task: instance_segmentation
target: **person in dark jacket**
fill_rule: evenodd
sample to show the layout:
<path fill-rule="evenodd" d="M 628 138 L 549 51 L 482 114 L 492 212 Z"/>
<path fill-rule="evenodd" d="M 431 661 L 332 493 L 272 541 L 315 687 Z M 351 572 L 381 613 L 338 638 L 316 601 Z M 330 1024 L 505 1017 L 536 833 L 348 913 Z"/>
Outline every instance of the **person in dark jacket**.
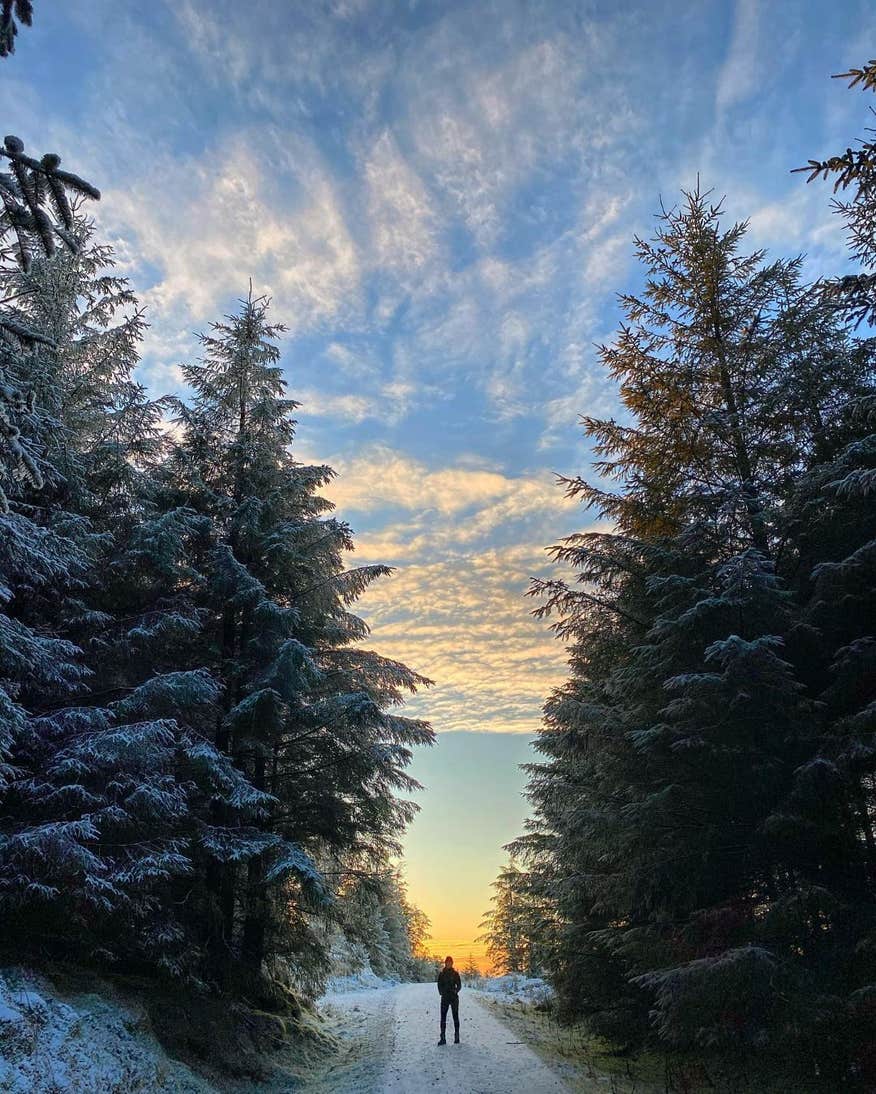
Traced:
<path fill-rule="evenodd" d="M 454 1043 L 460 1044 L 459 1029 L 459 994 L 462 985 L 460 976 L 453 966 L 453 960 L 452 956 L 446 956 L 444 965 L 437 978 L 437 985 L 441 1000 L 440 1015 L 440 1035 L 439 1046 L 446 1045 L 446 1024 L 448 1007 L 452 1012 L 454 1027 Z"/>

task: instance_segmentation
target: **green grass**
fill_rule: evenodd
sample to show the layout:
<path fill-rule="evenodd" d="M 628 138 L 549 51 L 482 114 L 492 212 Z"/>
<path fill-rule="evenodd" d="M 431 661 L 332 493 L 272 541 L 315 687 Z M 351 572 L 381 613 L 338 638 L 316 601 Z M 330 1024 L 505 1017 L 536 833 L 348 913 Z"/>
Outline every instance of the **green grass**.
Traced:
<path fill-rule="evenodd" d="M 619 1054 L 614 1046 L 588 1032 L 583 1025 L 560 1025 L 549 1010 L 539 1004 L 502 1002 L 492 999 L 486 994 L 477 998 L 556 1071 L 573 1090 L 585 1094 L 598 1090 L 611 1094 L 656 1094 L 665 1090 L 664 1080 L 665 1066 L 663 1058 L 652 1054 L 643 1054 L 635 1058 Z"/>
<path fill-rule="evenodd" d="M 478 999 L 557 1072 L 576 1094 L 592 1094 L 597 1090 L 612 1094 L 808 1094 L 816 1089 L 797 1079 L 790 1083 L 780 1075 L 788 1062 L 778 1050 L 772 1055 L 711 1058 L 682 1053 L 646 1052 L 631 1054 L 591 1032 L 582 1024 L 560 1024 L 549 1009 L 542 1004 L 502 1002 L 481 994 Z"/>

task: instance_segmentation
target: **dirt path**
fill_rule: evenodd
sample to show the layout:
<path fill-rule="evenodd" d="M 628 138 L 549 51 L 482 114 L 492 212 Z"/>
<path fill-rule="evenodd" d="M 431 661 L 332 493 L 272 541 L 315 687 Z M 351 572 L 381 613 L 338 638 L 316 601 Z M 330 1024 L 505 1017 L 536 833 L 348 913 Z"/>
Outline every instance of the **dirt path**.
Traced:
<path fill-rule="evenodd" d="M 568 1094 L 569 1089 L 557 1075 L 479 1002 L 475 994 L 461 993 L 461 1044 L 438 1047 L 438 995 L 433 984 L 416 984 L 387 989 L 356 992 L 327 997 L 324 1004 L 346 1046 L 334 1067 L 304 1089 L 312 1094 L 419 1094 L 435 1089 L 444 1094 Z"/>

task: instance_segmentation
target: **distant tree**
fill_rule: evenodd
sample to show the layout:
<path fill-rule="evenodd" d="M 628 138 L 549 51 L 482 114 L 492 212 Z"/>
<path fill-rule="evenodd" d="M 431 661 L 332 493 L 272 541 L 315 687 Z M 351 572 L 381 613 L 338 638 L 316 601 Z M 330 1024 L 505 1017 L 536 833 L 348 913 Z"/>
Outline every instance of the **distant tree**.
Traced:
<path fill-rule="evenodd" d="M 432 960 L 425 952 L 424 943 L 428 939 L 429 917 L 410 902 L 403 878 L 387 865 L 387 869 L 376 873 L 351 875 L 341 888 L 338 901 L 339 922 L 347 938 L 363 947 L 373 971 L 379 976 L 406 981 L 418 981 L 432 978 Z"/>
<path fill-rule="evenodd" d="M 466 962 L 462 970 L 463 977 L 467 980 L 476 980 L 481 976 L 480 971 L 472 953 L 470 952 Z"/>
<path fill-rule="evenodd" d="M 399 902 L 403 913 L 410 952 L 408 978 L 416 982 L 425 981 L 434 979 L 433 966 L 434 962 L 427 950 L 426 944 L 430 939 L 431 922 L 424 911 L 411 902 L 404 880 L 399 876 L 398 884 Z"/>
<path fill-rule="evenodd" d="M 493 886 L 492 907 L 480 925 L 486 930 L 476 941 L 486 942 L 488 955 L 494 969 L 498 972 L 520 974 L 531 977 L 541 975 L 551 910 L 548 902 L 534 891 L 529 875 L 517 867 L 513 861 L 503 868 Z"/>

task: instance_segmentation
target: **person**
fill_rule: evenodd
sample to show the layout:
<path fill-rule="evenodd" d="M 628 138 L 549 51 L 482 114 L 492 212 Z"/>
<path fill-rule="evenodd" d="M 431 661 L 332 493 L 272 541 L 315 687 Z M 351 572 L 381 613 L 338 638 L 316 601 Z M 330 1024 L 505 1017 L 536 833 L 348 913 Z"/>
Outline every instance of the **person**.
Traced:
<path fill-rule="evenodd" d="M 454 1044 L 460 1044 L 459 1029 L 459 994 L 462 985 L 460 975 L 453 966 L 453 960 L 452 956 L 446 956 L 444 964 L 436 980 L 441 1001 L 440 1014 L 440 1035 L 439 1046 L 446 1045 L 446 1024 L 448 1007 L 452 1012 L 454 1027 Z"/>

